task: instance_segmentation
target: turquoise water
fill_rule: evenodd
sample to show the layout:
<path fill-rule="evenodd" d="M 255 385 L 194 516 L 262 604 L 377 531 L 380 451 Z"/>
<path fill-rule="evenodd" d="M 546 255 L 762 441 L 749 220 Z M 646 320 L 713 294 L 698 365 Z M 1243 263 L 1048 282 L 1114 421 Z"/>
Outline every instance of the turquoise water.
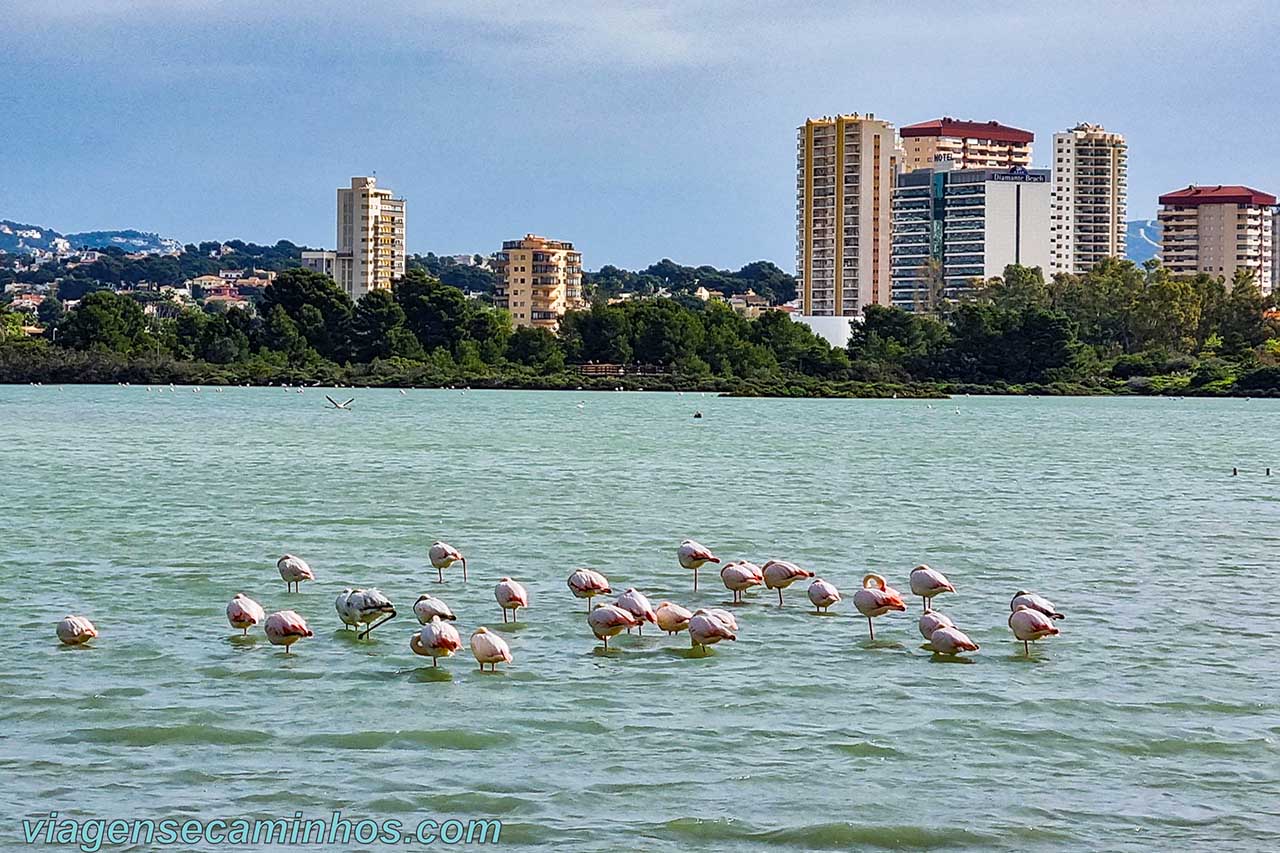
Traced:
<path fill-rule="evenodd" d="M 319 392 L 0 386 L 1 577 L 10 613 L 1 636 L 0 847 L 16 846 L 21 816 L 230 818 L 346 815 L 382 819 L 501 817 L 503 847 L 535 850 L 846 849 L 1275 849 L 1280 842 L 1280 633 L 1270 617 L 1280 549 L 1280 401 L 1127 399 L 959 399 L 951 402 L 734 400 L 692 395 L 358 390 L 353 412 L 324 410 Z M 740 640 L 690 658 L 687 636 L 621 637 L 604 656 L 563 581 L 577 566 L 598 567 L 613 583 L 693 607 L 730 599 L 707 569 L 697 595 L 673 554 L 687 535 L 728 557 L 793 559 L 846 592 L 833 617 L 812 616 L 799 583 L 779 611 L 770 592 L 751 593 L 739 612 Z M 874 645 L 848 600 L 865 570 L 881 571 L 901 591 L 918 561 L 946 572 L 959 591 L 937 602 L 982 647 L 969 665 L 934 663 L 915 629 L 918 607 L 879 619 Z M 505 634 L 515 663 L 481 676 L 466 649 L 436 672 L 408 650 L 412 600 L 428 591 L 452 605 L 464 638 L 480 623 Z M 317 634 L 287 656 L 264 640 L 236 641 L 223 610 L 235 591 L 304 614 Z M 1062 633 L 1024 656 L 1006 628 L 1008 598 L 1021 587 L 1042 592 L 1068 614 Z M 364 643 L 341 631 L 332 599 L 344 586 L 380 586 L 403 612 Z M 517 626 L 504 626 L 491 589 L 504 574 L 524 582 L 533 600 Z M 53 624 L 69 611 L 90 616 L 102 634 L 89 650 L 59 647 Z M 454 570 L 440 587 L 424 551 L 438 537 L 468 553 L 471 583 Z M 273 563 L 284 550 L 308 558 L 319 579 L 288 595 Z"/>

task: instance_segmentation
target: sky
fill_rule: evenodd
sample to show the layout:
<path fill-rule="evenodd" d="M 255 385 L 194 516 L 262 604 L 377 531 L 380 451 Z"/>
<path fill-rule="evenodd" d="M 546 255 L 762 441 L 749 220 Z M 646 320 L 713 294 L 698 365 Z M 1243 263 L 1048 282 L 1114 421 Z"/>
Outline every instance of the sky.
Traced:
<path fill-rule="evenodd" d="M 775 2 L 771 0 L 524 0 L 374 0 L 294 3 L 287 0 L 0 0 L 0 217 L 69 232 L 133 227 L 189 242 L 231 238 L 333 247 L 336 188 L 368 173 L 406 199 L 409 252 L 487 253 L 528 232 L 575 241 L 589 270 L 608 264 L 638 269 L 662 258 L 734 268 L 761 258 L 795 270 L 795 129 L 809 116 L 868 111 L 899 126 L 946 116 L 1015 125 L 1035 132 L 1035 166 L 1047 166 L 1052 134 L 1087 120 L 1127 136 L 1131 219 L 1154 217 L 1158 195 L 1193 183 L 1239 183 L 1280 194 L 1280 2 L 1261 0 L 895 2 Z"/>

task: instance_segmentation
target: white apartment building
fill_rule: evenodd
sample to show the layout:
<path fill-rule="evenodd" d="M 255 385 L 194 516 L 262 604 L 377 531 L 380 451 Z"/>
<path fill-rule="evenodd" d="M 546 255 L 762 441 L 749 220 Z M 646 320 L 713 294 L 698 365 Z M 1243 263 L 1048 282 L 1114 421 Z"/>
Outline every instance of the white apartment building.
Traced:
<path fill-rule="evenodd" d="M 1108 132 L 1099 125 L 1081 124 L 1071 130 L 1054 134 L 1052 230 L 1053 234 L 1052 272 L 1085 273 L 1107 257 L 1124 258 L 1126 253 L 1127 179 L 1127 146 L 1123 135 Z"/>

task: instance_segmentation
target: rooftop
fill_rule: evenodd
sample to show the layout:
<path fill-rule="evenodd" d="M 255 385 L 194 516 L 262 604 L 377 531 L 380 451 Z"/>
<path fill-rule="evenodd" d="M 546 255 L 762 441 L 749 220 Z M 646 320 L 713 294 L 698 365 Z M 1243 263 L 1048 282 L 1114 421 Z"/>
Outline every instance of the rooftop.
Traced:
<path fill-rule="evenodd" d="M 983 122 L 963 121 L 948 117 L 906 126 L 900 128 L 900 135 L 905 138 L 916 137 L 952 137 L 981 139 L 1019 144 L 1031 143 L 1035 138 L 1032 132 L 1000 124 L 994 121 Z"/>
<path fill-rule="evenodd" d="M 1184 206 L 1194 206 L 1210 204 L 1276 205 L 1277 197 L 1242 185 L 1229 185 L 1203 186 L 1191 185 L 1184 189 L 1161 195 L 1158 200 L 1161 205 Z"/>

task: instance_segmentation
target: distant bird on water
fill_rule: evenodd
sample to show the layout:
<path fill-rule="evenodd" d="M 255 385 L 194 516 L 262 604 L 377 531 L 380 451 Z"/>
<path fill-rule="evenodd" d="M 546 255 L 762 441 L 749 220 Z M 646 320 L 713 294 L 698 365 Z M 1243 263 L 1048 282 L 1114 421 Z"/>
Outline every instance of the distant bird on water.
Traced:
<path fill-rule="evenodd" d="M 474 657 L 477 661 L 482 672 L 486 664 L 490 665 L 491 670 L 496 672 L 496 665 L 500 662 L 510 663 L 512 659 L 510 648 L 502 638 L 482 626 L 476 629 L 470 637 L 470 646 Z"/>
<path fill-rule="evenodd" d="M 658 627 L 672 635 L 687 628 L 693 614 L 684 607 L 665 601 L 660 603 L 655 612 Z"/>
<path fill-rule="evenodd" d="M 1029 642 L 1059 634 L 1059 630 L 1053 623 L 1052 619 L 1040 611 L 1032 609 L 1026 605 L 1018 604 L 1008 619 L 1009 626 L 1016 638 L 1024 643 L 1024 653 L 1029 655 Z"/>
<path fill-rule="evenodd" d="M 905 611 L 907 608 L 900 595 L 896 590 L 888 586 L 882 575 L 869 573 L 864 576 L 861 588 L 856 591 L 853 597 L 854 606 L 867 620 L 871 640 L 875 640 L 872 619 L 893 611 Z"/>
<path fill-rule="evenodd" d="M 694 591 L 698 590 L 698 569 L 703 565 L 709 562 L 719 564 L 720 560 L 707 548 L 694 540 L 687 539 L 680 543 L 677 554 L 679 563 L 683 568 L 694 570 Z"/>
<path fill-rule="evenodd" d="M 495 587 L 495 597 L 501 608 L 504 623 L 508 622 L 507 611 L 511 611 L 511 621 L 515 622 L 520 607 L 528 607 L 529 597 L 526 589 L 519 583 L 508 577 L 503 577 Z"/>
<path fill-rule="evenodd" d="M 646 621 L 650 623 L 656 624 L 656 614 L 647 597 L 633 588 L 629 588 L 616 600 L 615 605 L 627 611 L 636 618 L 639 635 L 643 636 L 643 625 Z"/>
<path fill-rule="evenodd" d="M 745 591 L 765 583 L 761 568 L 755 564 L 747 561 L 731 561 L 723 566 L 720 571 L 721 578 L 726 588 L 733 592 L 733 603 L 742 603 L 742 596 Z"/>
<path fill-rule="evenodd" d="M 814 604 L 816 612 L 829 611 L 830 607 L 841 600 L 841 595 L 834 585 L 820 578 L 815 578 L 808 588 L 807 594 L 810 601 Z"/>
<path fill-rule="evenodd" d="M 464 583 L 468 581 L 466 559 L 461 552 L 452 546 L 442 541 L 436 541 L 431 545 L 428 555 L 432 566 L 438 570 L 438 582 L 443 583 L 443 570 L 449 567 L 455 562 L 461 562 L 464 578 Z"/>
<path fill-rule="evenodd" d="M 98 636 L 98 632 L 92 622 L 85 617 L 77 615 L 67 615 L 56 625 L 56 632 L 59 639 L 65 645 L 81 645 Z"/>
<path fill-rule="evenodd" d="M 607 579 L 603 574 L 590 569 L 580 569 L 575 571 L 568 577 L 566 584 L 575 597 L 587 599 L 588 603 L 588 612 L 591 612 L 591 597 L 612 592 Z"/>
<path fill-rule="evenodd" d="M 460 635 L 454 627 L 437 616 L 433 616 L 419 631 L 410 637 L 410 647 L 414 653 L 432 658 L 433 666 L 438 666 L 437 658 L 450 656 L 463 647 Z"/>
<path fill-rule="evenodd" d="M 456 617 L 447 604 L 439 598 L 424 594 L 419 597 L 413 606 L 413 610 L 420 624 L 428 624 L 433 617 L 438 617 L 442 620 L 449 621 L 455 621 Z"/>
<path fill-rule="evenodd" d="M 302 616 L 291 610 L 276 612 L 267 617 L 264 628 L 267 637 L 272 645 L 284 645 L 286 654 L 290 652 L 290 646 L 302 638 L 312 637 L 313 633 Z"/>
<path fill-rule="evenodd" d="M 608 640 L 610 636 L 615 636 L 625 629 L 629 630 L 640 625 L 640 620 L 629 611 L 615 604 L 602 603 L 597 605 L 589 611 L 587 621 L 594 635 L 604 643 L 604 650 L 608 651 Z"/>
<path fill-rule="evenodd" d="M 814 577 L 815 573 L 805 570 L 790 562 L 777 560 L 768 560 L 762 570 L 765 587 L 778 590 L 779 607 L 783 606 L 783 598 L 782 591 L 797 580 Z"/>
<path fill-rule="evenodd" d="M 315 575 L 310 566 L 302 559 L 290 554 L 285 554 L 277 562 L 277 567 L 281 577 L 286 581 L 288 591 L 300 591 L 300 581 L 315 581 Z"/>
<path fill-rule="evenodd" d="M 246 636 L 249 628 L 262 622 L 265 618 L 265 611 L 259 603 L 241 593 L 237 593 L 227 606 L 226 613 L 229 624 L 234 628 L 241 629 Z"/>
<path fill-rule="evenodd" d="M 354 401 L 354 398 L 350 398 L 344 402 L 339 403 L 331 397 L 325 394 L 325 398 L 330 405 L 325 408 L 351 411 L 351 405 Z M 302 389 L 298 388 L 298 393 L 302 393 Z"/>
<path fill-rule="evenodd" d="M 910 574 L 910 587 L 912 594 L 922 597 L 923 610 L 927 612 L 932 608 L 932 597 L 945 592 L 955 592 L 955 588 L 942 573 L 922 564 L 914 568 Z"/>
<path fill-rule="evenodd" d="M 1052 602 L 1037 594 L 1025 591 L 1017 591 L 1010 603 L 1011 612 L 1017 610 L 1021 605 L 1055 620 L 1065 619 L 1065 615 L 1057 611 Z"/>
<path fill-rule="evenodd" d="M 698 610 L 691 619 L 688 626 L 692 647 L 698 649 L 702 655 L 706 655 L 706 647 L 718 643 L 723 640 L 736 641 L 736 631 L 715 614 L 706 610 Z"/>

